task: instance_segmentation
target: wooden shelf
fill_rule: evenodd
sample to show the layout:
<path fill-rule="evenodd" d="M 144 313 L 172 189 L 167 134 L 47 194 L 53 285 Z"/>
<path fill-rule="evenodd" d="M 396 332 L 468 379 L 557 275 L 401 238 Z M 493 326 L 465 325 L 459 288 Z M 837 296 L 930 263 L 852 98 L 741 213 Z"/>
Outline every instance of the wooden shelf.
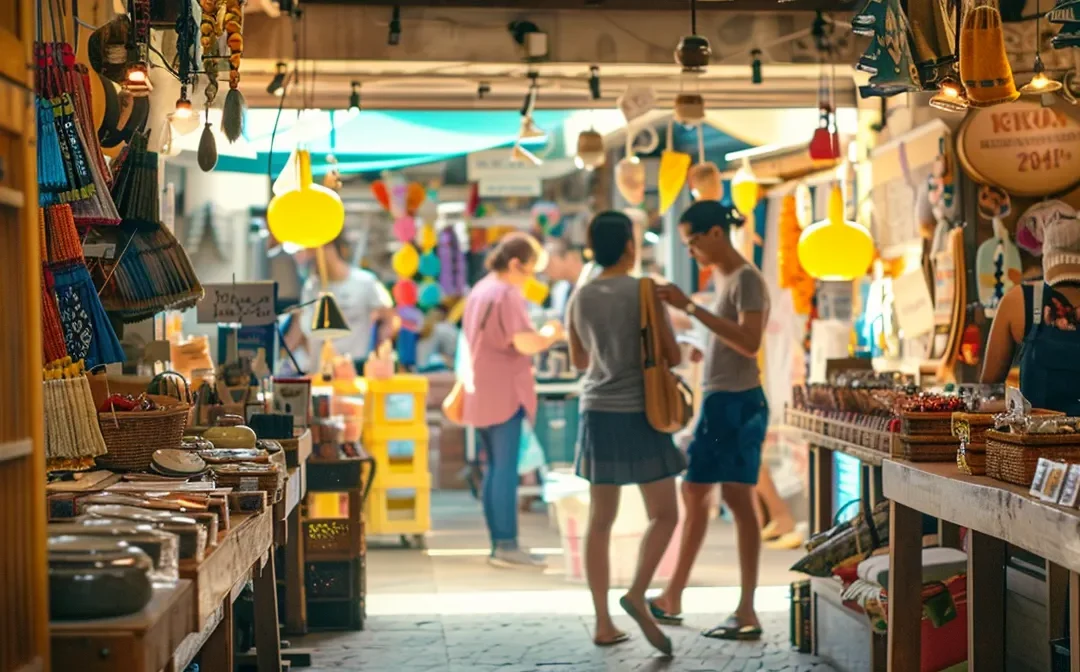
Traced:
<path fill-rule="evenodd" d="M 79 670 L 89 672 L 123 670 L 133 672 L 157 672 L 170 664 L 174 652 L 190 633 L 194 617 L 193 582 L 181 579 L 174 585 L 160 585 L 155 587 L 150 603 L 136 614 L 115 618 L 75 621 L 53 621 L 50 625 L 52 645 L 52 662 L 55 669 Z"/>

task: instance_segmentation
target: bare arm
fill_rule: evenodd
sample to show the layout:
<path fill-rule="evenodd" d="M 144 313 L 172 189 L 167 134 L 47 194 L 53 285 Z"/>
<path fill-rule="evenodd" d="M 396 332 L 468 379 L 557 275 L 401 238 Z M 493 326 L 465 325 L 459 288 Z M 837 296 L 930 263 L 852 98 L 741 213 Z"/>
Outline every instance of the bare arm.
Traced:
<path fill-rule="evenodd" d="M 1024 307 L 1023 287 L 1014 287 L 1002 298 L 992 324 L 985 352 L 983 369 L 979 381 L 985 384 L 997 384 L 1005 381 L 1011 368 L 1016 345 L 1022 339 L 1026 317 Z"/>
<path fill-rule="evenodd" d="M 568 339 L 571 363 L 577 369 L 583 371 L 589 367 L 590 359 L 588 353 L 585 349 L 574 327 L 573 321 L 571 320 L 568 331 Z"/>
<path fill-rule="evenodd" d="M 550 324 L 537 331 L 526 331 L 517 333 L 512 336 L 513 347 L 520 353 L 527 356 L 531 356 L 544 351 L 563 338 L 562 330 Z"/>

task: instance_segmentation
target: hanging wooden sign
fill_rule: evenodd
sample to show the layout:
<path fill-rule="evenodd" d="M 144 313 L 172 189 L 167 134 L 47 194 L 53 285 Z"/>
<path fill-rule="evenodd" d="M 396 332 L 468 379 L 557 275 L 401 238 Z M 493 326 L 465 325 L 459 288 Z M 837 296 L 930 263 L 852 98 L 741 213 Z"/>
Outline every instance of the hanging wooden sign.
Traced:
<path fill-rule="evenodd" d="M 1063 106 L 1044 107 L 1036 100 L 1022 99 L 1012 103 L 970 111 L 958 133 L 957 152 L 961 163 L 970 176 L 977 181 L 999 187 L 1016 196 L 1040 197 L 1065 192 L 1080 184 L 1080 120 Z"/>

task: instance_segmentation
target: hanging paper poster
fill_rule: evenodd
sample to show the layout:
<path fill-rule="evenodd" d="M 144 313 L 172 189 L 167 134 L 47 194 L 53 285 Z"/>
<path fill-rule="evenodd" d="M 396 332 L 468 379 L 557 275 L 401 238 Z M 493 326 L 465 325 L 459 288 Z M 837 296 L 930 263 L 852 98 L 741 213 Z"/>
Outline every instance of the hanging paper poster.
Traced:
<path fill-rule="evenodd" d="M 255 326 L 273 324 L 276 320 L 276 282 L 270 281 L 211 284 L 205 285 L 205 297 L 197 304 L 197 322 L 205 324 L 238 324 L 244 326 Z"/>
<path fill-rule="evenodd" d="M 924 276 L 920 269 L 903 275 L 893 281 L 893 293 L 896 318 L 905 338 L 911 338 L 919 336 L 933 330 L 935 321 L 935 308 Z"/>

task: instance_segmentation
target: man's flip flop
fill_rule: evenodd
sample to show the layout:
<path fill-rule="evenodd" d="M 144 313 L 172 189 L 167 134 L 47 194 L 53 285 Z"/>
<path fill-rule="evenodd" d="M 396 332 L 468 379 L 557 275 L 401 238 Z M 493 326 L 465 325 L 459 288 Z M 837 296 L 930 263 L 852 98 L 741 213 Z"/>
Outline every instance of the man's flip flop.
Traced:
<path fill-rule="evenodd" d="M 594 645 L 603 648 L 615 646 L 626 642 L 630 640 L 630 636 L 626 633 L 618 633 L 620 634 L 610 640 L 604 641 L 594 639 Z"/>
<path fill-rule="evenodd" d="M 651 645 L 656 649 L 666 656 L 672 656 L 673 648 L 670 638 L 660 633 L 658 628 L 655 628 L 660 637 L 650 637 L 648 625 L 656 625 L 650 622 L 649 616 L 638 611 L 625 595 L 619 601 L 620 605 L 627 614 L 636 622 Z"/>
<path fill-rule="evenodd" d="M 670 614 L 656 605 L 654 600 L 651 599 L 646 601 L 652 616 L 656 622 L 663 625 L 680 626 L 683 622 L 683 617 L 679 614 Z"/>
<path fill-rule="evenodd" d="M 726 622 L 711 629 L 702 632 L 702 636 L 713 639 L 731 641 L 757 641 L 761 639 L 763 633 L 761 627 L 757 625 L 750 625 L 740 626 L 735 617 L 730 617 Z"/>

